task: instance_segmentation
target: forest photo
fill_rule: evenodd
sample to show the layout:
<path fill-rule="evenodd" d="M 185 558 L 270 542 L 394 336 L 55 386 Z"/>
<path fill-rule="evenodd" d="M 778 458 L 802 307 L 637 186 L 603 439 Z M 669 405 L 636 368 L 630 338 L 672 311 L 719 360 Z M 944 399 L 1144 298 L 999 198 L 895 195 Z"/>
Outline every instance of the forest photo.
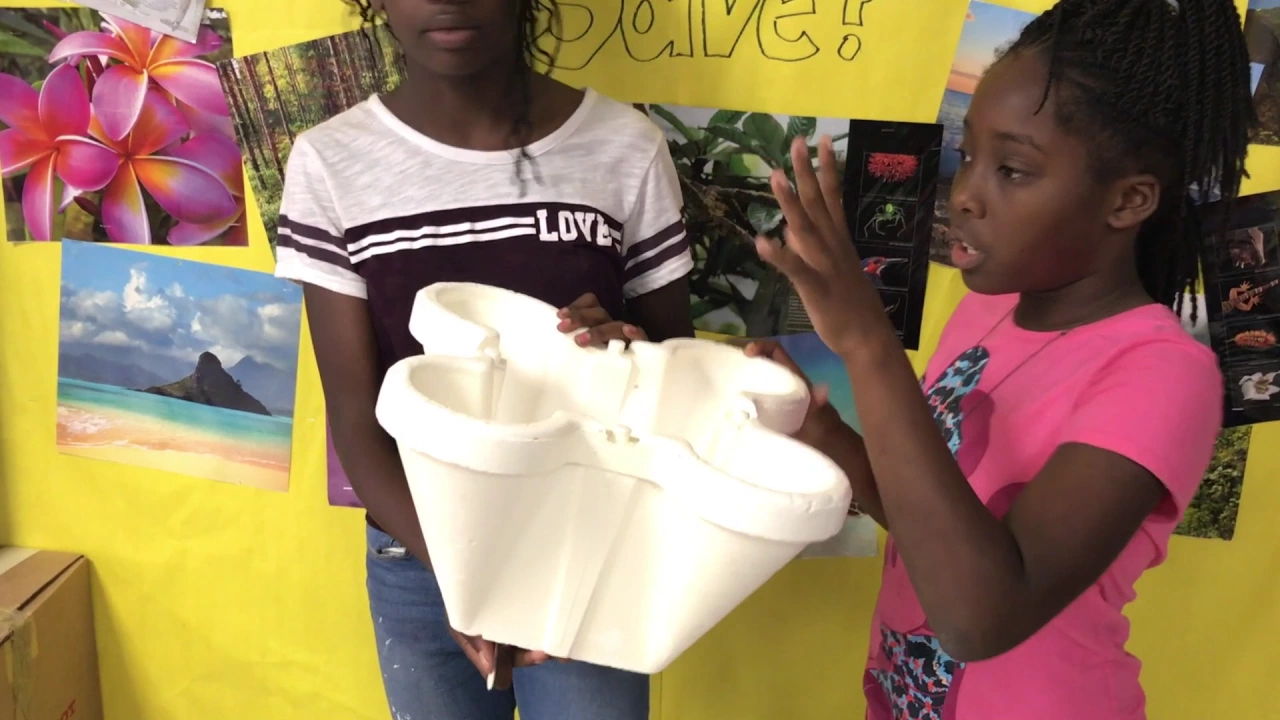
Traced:
<path fill-rule="evenodd" d="M 355 31 L 222 62 L 218 68 L 221 83 L 229 102 L 234 125 L 244 156 L 250 184 L 256 198 L 269 241 L 274 252 L 278 213 L 289 154 L 296 136 L 369 98 L 398 84 L 403 71 L 393 39 L 381 24 L 375 28 Z"/>
<path fill-rule="evenodd" d="M 84 8 L 0 9 L 0 157 L 8 241 L 55 241 L 63 239 L 134 244 L 198 245 L 203 244 L 246 245 L 242 165 L 214 63 L 232 56 L 229 27 L 225 10 L 209 9 L 194 44 Z"/>
<path fill-rule="evenodd" d="M 1199 538 L 1229 540 L 1233 538 L 1240 505 L 1247 457 L 1249 452 L 1252 430 L 1251 425 L 1223 429 L 1217 439 L 1213 459 L 1192 502 L 1176 530 L 1176 534 Z"/>
<path fill-rule="evenodd" d="M 693 248 L 695 265 L 691 278 L 694 324 L 698 330 L 732 336 L 767 337 L 812 330 L 800 304 L 789 302 L 792 294 L 786 278 L 762 261 L 753 247 L 756 235 L 779 233 L 783 214 L 769 187 L 768 175 L 779 168 L 794 178 L 789 147 L 798 135 L 810 138 L 810 157 L 816 159 L 818 135 L 832 135 L 842 174 L 850 121 L 656 105 L 637 107 L 647 112 L 665 133 L 680 178 L 688 233 Z"/>

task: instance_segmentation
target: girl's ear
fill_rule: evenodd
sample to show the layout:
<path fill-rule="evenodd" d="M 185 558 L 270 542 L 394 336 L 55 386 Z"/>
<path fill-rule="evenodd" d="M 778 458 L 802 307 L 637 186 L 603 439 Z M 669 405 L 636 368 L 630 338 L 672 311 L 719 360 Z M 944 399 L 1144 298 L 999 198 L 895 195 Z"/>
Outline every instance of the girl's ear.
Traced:
<path fill-rule="evenodd" d="M 1111 211 L 1107 219 L 1110 227 L 1116 230 L 1125 230 L 1138 227 L 1155 213 L 1159 206 L 1161 194 L 1160 184 L 1155 176 L 1148 174 L 1141 174 L 1123 177 L 1113 186 L 1115 190 Z"/>

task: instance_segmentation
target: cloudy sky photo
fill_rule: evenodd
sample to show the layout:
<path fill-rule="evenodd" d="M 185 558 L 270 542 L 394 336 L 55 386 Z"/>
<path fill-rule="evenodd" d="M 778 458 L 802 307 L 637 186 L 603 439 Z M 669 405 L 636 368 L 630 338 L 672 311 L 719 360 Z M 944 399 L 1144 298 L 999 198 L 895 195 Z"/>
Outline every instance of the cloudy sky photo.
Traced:
<path fill-rule="evenodd" d="M 135 389 L 176 381 L 193 372 L 198 355 L 207 351 L 217 355 L 226 370 L 255 395 L 271 408 L 292 407 L 296 374 L 301 307 L 301 288 L 268 274 L 176 259 L 97 244 L 63 242 L 60 333 L 60 376 Z"/>

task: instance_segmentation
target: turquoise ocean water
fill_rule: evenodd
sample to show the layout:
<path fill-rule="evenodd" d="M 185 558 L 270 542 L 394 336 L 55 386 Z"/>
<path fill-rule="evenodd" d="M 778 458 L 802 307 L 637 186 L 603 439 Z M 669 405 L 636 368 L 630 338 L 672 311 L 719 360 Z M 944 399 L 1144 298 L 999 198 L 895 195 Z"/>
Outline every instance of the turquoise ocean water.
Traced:
<path fill-rule="evenodd" d="M 90 417 L 82 422 L 92 422 L 93 411 L 98 410 L 114 413 L 125 413 L 142 419 L 176 425 L 234 442 L 271 446 L 288 445 L 291 441 L 293 419 L 286 417 L 265 416 L 213 407 L 118 387 L 59 378 L 58 385 L 58 405 L 85 411 Z"/>

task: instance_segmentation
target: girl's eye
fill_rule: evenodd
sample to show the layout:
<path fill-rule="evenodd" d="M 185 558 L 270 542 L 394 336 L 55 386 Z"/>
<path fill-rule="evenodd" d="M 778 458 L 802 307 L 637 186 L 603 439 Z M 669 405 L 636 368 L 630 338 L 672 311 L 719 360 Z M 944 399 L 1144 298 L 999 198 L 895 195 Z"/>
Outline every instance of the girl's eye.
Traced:
<path fill-rule="evenodd" d="M 969 161 L 970 157 L 966 151 L 962 149 L 957 148 L 956 152 L 959 156 L 960 162 L 962 163 L 966 163 Z"/>
<path fill-rule="evenodd" d="M 1016 181 L 1026 178 L 1026 173 L 1006 165 L 1001 165 L 998 170 L 1007 180 Z"/>

